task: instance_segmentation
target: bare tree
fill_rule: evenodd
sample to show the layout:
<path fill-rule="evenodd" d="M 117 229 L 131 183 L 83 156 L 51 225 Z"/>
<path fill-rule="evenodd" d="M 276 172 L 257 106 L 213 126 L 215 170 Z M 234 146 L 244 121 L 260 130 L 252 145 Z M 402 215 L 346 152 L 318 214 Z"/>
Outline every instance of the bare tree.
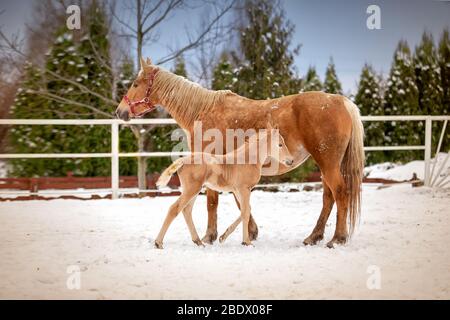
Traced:
<path fill-rule="evenodd" d="M 129 14 L 128 20 L 125 20 L 122 15 L 117 14 L 117 7 L 111 4 L 111 12 L 120 27 L 119 36 L 135 40 L 136 46 L 136 66 L 139 66 L 142 55 L 143 48 L 149 43 L 159 39 L 161 24 L 178 11 L 184 10 L 195 9 L 206 6 L 211 6 L 210 12 L 213 12 L 209 19 L 203 18 L 202 22 L 199 28 L 194 32 L 187 28 L 185 29 L 187 42 L 180 46 L 175 48 L 168 47 L 168 53 L 155 64 L 163 64 L 171 61 L 191 50 L 202 49 L 205 58 L 205 49 L 207 45 L 216 46 L 220 39 L 225 39 L 227 25 L 221 23 L 226 14 L 232 9 L 236 2 L 235 0 L 220 2 L 213 2 L 206 0 L 195 3 L 188 3 L 183 0 L 158 0 L 154 1 L 148 0 L 136 0 L 126 4 L 125 7 Z M 151 147 L 152 141 L 150 133 L 155 127 L 147 125 L 138 125 L 130 127 L 138 141 L 139 152 L 142 152 Z M 138 160 L 138 179 L 139 189 L 146 189 L 146 158 L 141 156 Z M 155 117 L 162 117 L 167 115 L 163 109 L 159 109 Z M 206 79 L 206 72 L 198 80 Z M 206 71 L 206 58 L 203 66 Z"/>

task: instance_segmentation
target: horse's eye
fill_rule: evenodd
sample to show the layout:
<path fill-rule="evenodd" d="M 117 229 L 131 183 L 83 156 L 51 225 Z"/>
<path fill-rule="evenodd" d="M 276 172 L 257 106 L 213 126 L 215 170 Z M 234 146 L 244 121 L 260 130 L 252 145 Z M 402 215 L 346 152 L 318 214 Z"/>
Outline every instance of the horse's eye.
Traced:
<path fill-rule="evenodd" d="M 139 85 L 135 82 L 133 82 L 132 86 L 135 88 L 139 87 L 137 86 Z"/>
<path fill-rule="evenodd" d="M 282 146 L 282 144 L 279 144 L 280 149 Z"/>

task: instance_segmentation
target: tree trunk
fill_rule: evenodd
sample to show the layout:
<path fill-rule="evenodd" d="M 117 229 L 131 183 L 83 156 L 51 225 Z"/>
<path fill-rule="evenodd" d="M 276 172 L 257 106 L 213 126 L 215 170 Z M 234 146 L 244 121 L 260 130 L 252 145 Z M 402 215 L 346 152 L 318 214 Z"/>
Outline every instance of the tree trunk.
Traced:
<path fill-rule="evenodd" d="M 137 0 L 136 4 L 137 6 L 137 21 L 136 19 L 137 24 L 136 28 L 137 32 L 136 31 L 137 45 L 137 54 L 136 59 L 137 57 L 137 63 L 136 65 L 139 71 L 140 67 L 140 60 L 142 56 L 143 39 L 142 20 L 142 15 L 141 0 Z"/>
<path fill-rule="evenodd" d="M 139 157 L 138 160 L 138 186 L 140 190 L 144 190 L 147 189 L 146 172 L 147 174 L 146 158 L 144 157 Z M 146 135 L 142 133 L 139 133 L 138 140 L 138 152 L 144 152 L 145 150 L 145 140 Z"/>
<path fill-rule="evenodd" d="M 137 162 L 137 167 L 138 187 L 140 191 L 147 189 L 147 183 L 146 178 L 147 172 L 146 157 L 138 157 Z M 137 140 L 138 144 L 138 152 L 145 152 L 146 141 L 147 135 L 147 131 L 143 132 L 143 128 L 142 125 L 132 125 L 131 128 Z M 139 192 L 139 197 L 145 196 L 145 192 Z"/>

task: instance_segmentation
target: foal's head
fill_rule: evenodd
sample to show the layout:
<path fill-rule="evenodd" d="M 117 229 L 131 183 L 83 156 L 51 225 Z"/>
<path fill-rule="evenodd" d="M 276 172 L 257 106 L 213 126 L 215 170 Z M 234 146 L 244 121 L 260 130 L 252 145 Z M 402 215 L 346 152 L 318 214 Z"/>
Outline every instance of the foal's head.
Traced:
<path fill-rule="evenodd" d="M 266 158 L 271 158 L 275 160 L 288 166 L 291 166 L 293 163 L 293 157 L 289 151 L 285 143 L 284 139 L 280 133 L 278 127 L 274 127 L 271 125 L 271 121 L 269 121 L 266 130 L 262 130 L 257 136 L 259 147 L 260 157 Z M 271 119 L 270 115 L 268 119 Z"/>
<path fill-rule="evenodd" d="M 149 57 L 145 62 L 141 57 L 140 61 L 141 67 L 138 75 L 119 104 L 116 110 L 116 116 L 121 119 L 126 121 L 131 118 L 143 116 L 144 114 L 154 110 L 159 102 L 157 95 L 153 89 L 155 77 L 157 76 L 159 69 L 151 63 Z"/>
<path fill-rule="evenodd" d="M 275 159 L 279 162 L 289 166 L 293 165 L 293 157 L 289 151 L 285 143 L 283 136 L 279 132 L 278 128 L 272 128 L 268 130 L 269 135 L 268 136 L 268 146 L 269 156 Z"/>

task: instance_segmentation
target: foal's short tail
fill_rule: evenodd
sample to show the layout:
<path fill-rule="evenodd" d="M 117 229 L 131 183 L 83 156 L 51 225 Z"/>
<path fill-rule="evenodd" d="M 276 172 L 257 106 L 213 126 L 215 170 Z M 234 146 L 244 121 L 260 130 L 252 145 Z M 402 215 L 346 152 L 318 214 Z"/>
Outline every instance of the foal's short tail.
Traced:
<path fill-rule="evenodd" d="M 161 174 L 161 175 L 157 181 L 156 184 L 157 187 L 166 187 L 172 175 L 176 172 L 183 166 L 184 162 L 184 158 L 180 158 L 176 160 Z"/>
<path fill-rule="evenodd" d="M 344 177 L 349 195 L 349 201 L 348 205 L 349 215 L 349 231 L 351 236 L 359 219 L 361 208 L 361 187 L 365 160 L 363 140 L 364 138 L 364 130 L 358 107 L 352 102 L 346 98 L 344 103 L 351 117 L 352 123 L 352 130 L 351 137 L 344 156 L 341 166 L 341 171 Z"/>

